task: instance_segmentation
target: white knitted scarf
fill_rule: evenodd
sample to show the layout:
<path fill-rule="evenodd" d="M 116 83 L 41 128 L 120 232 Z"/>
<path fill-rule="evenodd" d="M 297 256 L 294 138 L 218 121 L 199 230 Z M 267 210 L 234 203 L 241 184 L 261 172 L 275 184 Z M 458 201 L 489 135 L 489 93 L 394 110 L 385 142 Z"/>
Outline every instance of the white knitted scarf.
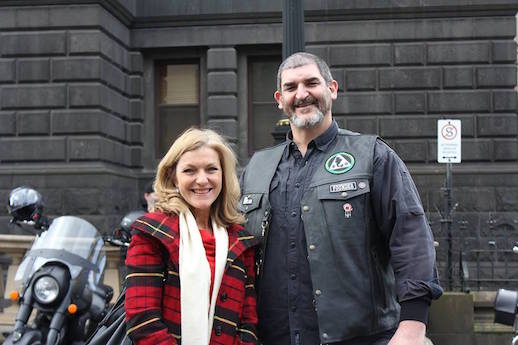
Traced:
<path fill-rule="evenodd" d="M 208 345 L 210 340 L 217 297 L 224 271 L 228 252 L 228 235 L 226 229 L 217 225 L 212 220 L 212 227 L 216 242 L 215 259 L 215 273 L 213 291 L 210 297 L 211 272 L 199 230 L 194 217 L 191 212 L 180 213 L 179 218 L 180 241 L 179 248 L 180 299 L 181 305 L 181 328 L 182 344 L 191 345 Z"/>

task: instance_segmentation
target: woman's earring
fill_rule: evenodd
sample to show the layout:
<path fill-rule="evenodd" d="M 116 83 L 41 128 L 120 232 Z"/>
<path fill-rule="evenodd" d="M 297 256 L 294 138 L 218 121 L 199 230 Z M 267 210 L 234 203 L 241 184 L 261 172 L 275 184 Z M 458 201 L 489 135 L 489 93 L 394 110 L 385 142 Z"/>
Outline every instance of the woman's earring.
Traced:
<path fill-rule="evenodd" d="M 174 192 L 179 193 L 179 189 L 176 187 L 175 189 L 174 187 Z"/>

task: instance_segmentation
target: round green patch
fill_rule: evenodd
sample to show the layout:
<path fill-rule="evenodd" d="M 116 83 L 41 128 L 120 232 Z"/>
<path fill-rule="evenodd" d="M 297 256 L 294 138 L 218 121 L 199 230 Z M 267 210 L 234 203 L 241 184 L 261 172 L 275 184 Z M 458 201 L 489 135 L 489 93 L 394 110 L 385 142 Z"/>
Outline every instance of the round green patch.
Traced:
<path fill-rule="evenodd" d="M 325 164 L 325 168 L 329 173 L 336 174 L 342 174 L 352 169 L 355 163 L 355 160 L 352 154 L 345 152 L 337 152 L 332 155 L 326 160 Z"/>

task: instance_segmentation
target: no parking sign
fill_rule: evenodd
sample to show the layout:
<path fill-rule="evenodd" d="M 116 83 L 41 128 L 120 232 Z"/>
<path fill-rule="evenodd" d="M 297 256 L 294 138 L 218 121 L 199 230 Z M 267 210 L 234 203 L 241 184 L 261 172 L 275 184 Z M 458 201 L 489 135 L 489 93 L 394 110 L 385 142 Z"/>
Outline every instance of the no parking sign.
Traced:
<path fill-rule="evenodd" d="M 445 120 L 438 120 L 437 133 L 438 142 L 437 153 L 437 161 L 440 163 L 461 163 L 461 121 L 459 120 L 443 119 Z"/>

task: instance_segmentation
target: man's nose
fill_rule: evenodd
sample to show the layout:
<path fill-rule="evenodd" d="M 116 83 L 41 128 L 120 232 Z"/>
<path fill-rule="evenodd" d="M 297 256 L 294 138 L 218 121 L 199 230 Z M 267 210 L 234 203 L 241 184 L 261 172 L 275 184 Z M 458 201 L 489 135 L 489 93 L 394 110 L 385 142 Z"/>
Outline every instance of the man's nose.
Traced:
<path fill-rule="evenodd" d="M 307 90 L 304 84 L 299 84 L 296 91 L 296 98 L 301 100 L 306 98 L 308 94 Z"/>

